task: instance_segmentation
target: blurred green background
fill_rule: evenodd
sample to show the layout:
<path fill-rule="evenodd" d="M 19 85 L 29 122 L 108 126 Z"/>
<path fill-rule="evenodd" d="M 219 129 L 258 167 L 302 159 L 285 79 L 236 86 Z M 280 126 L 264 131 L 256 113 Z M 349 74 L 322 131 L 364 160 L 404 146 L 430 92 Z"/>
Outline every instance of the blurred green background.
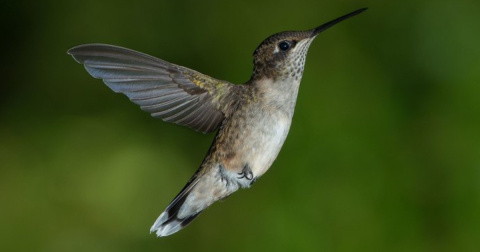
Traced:
<path fill-rule="evenodd" d="M 480 45 L 480 1 L 379 1 L 158 1 L 118 1 L 108 0 L 58 1 L 4 1 L 1 10 L 3 40 L 0 115 L 0 248 L 6 251 L 293 251 L 480 251 Z M 205 135 L 152 118 L 122 95 L 113 93 L 101 81 L 93 79 L 65 51 L 81 43 L 101 42 L 132 48 L 234 83 L 243 83 L 249 79 L 252 69 L 252 52 L 264 38 L 279 31 L 308 29 L 367 5 L 369 10 L 330 29 L 317 38 L 310 48 L 292 127 L 286 142 L 272 169 L 250 189 L 238 192 L 223 202 L 216 203 L 187 228 L 172 236 L 159 239 L 149 233 L 150 226 L 187 181 L 202 161 L 214 135 Z"/>

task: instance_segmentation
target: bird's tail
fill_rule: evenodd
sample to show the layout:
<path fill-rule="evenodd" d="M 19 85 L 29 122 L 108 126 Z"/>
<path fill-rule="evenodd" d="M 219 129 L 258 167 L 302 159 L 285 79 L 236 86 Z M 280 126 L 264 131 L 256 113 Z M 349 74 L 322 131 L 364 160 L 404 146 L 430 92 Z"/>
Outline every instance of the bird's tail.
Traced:
<path fill-rule="evenodd" d="M 166 209 L 158 218 L 150 230 L 151 232 L 156 232 L 157 236 L 167 236 L 177 232 L 188 225 L 201 213 L 208 207 L 216 201 L 225 198 L 239 188 L 238 184 L 233 182 L 225 176 L 226 172 L 218 168 L 209 170 L 205 172 L 200 168 L 190 181 L 186 185 L 183 189 L 175 198 Z M 237 172 L 229 175 L 232 176 L 238 176 Z"/>
<path fill-rule="evenodd" d="M 170 235 L 179 231 L 185 227 L 190 223 L 201 213 L 208 207 L 216 201 L 224 198 L 239 189 L 238 183 L 234 183 L 229 177 L 237 178 L 238 174 L 233 172 L 231 174 L 220 167 L 203 171 L 202 167 L 185 186 L 182 190 L 169 205 L 164 212 L 160 215 L 151 228 L 151 233 L 156 232 L 158 237 Z"/>
<path fill-rule="evenodd" d="M 187 183 L 187 184 L 168 206 L 164 212 L 159 216 L 151 228 L 150 233 L 156 232 L 158 237 L 166 236 L 170 235 L 179 231 L 185 227 L 197 217 L 203 210 L 203 209 L 195 211 L 185 214 L 184 206 L 188 197 L 198 181 L 199 180 L 193 179 Z"/>

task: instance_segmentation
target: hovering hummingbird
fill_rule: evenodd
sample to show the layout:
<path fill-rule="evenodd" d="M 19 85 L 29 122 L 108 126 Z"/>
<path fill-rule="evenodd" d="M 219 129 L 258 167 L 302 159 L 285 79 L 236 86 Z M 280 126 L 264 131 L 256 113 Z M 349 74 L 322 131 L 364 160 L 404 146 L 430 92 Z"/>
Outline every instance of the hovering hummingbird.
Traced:
<path fill-rule="evenodd" d="M 244 84 L 236 85 L 226 81 L 218 80 L 190 69 L 167 62 L 145 54 L 116 46 L 100 44 L 86 44 L 72 48 L 67 52 L 78 62 L 85 65 L 86 70 L 95 78 L 103 79 L 107 86 L 115 92 L 125 94 L 130 100 L 155 117 L 192 128 L 203 133 L 209 133 L 218 130 L 210 149 L 198 170 L 155 222 L 149 231 L 156 232 L 157 236 L 167 236 L 179 231 L 190 223 L 211 204 L 228 196 L 240 188 L 248 188 L 269 169 L 279 152 L 286 138 L 292 121 L 299 87 L 303 72 L 308 48 L 317 35 L 330 27 L 367 9 L 362 8 L 307 31 L 290 31 L 277 33 L 264 40 L 254 52 L 254 69 L 250 80 Z"/>

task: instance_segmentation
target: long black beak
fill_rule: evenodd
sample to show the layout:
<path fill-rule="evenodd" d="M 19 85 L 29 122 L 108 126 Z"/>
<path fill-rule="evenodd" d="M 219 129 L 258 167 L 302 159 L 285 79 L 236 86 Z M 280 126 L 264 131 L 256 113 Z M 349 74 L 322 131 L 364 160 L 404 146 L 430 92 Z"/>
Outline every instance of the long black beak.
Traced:
<path fill-rule="evenodd" d="M 320 33 L 334 25 L 344 20 L 359 14 L 368 9 L 369 8 L 362 8 L 355 11 L 340 17 L 321 25 L 316 28 L 314 28 L 311 36 L 312 38 L 316 36 Z"/>

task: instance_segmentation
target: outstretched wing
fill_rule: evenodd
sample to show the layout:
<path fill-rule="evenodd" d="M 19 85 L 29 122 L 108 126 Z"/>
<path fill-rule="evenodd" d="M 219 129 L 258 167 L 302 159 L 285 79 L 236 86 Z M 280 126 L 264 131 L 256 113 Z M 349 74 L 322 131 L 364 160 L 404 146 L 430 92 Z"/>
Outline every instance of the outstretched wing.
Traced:
<path fill-rule="evenodd" d="M 187 68 L 173 64 L 145 54 L 124 48 L 110 45 L 98 44 L 86 44 L 72 48 L 67 52 L 78 62 L 85 65 L 86 70 L 94 77 L 101 79 L 115 92 L 124 94 L 129 97 L 131 101 L 139 105 L 141 109 L 150 113 L 154 117 L 161 118 L 165 121 L 187 126 L 201 132 L 208 133 L 216 130 L 227 112 L 228 103 L 233 102 L 230 97 L 231 89 L 236 86 L 225 81 L 221 81 Z"/>

